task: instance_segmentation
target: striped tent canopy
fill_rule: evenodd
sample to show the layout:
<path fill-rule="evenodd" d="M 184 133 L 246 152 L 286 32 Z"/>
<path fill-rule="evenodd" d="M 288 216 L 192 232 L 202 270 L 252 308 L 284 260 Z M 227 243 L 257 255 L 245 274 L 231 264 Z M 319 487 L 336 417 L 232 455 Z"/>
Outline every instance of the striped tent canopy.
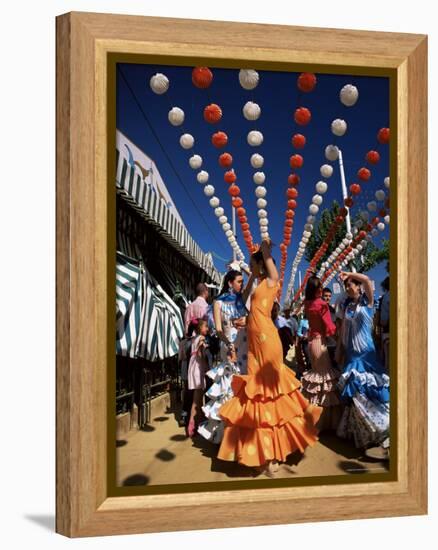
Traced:
<path fill-rule="evenodd" d="M 178 307 L 152 276 L 144 268 L 144 275 L 142 279 L 143 285 L 143 295 L 144 297 L 141 318 L 141 324 L 137 349 L 137 355 L 151 361 L 161 360 L 178 354 L 179 343 L 183 336 L 184 332 L 184 325 L 180 310 Z"/>
<path fill-rule="evenodd" d="M 162 360 L 174 356 L 178 353 L 179 342 L 183 335 L 184 327 L 180 309 L 146 269 L 142 261 L 137 261 L 117 251 L 116 272 L 116 354 L 133 358 L 140 357 L 150 361 Z"/>
<path fill-rule="evenodd" d="M 142 275 L 140 262 L 128 258 L 119 252 L 117 252 L 116 269 L 116 353 L 123 356 L 135 357 L 142 311 L 143 293 Z"/>
<path fill-rule="evenodd" d="M 215 283 L 219 283 L 221 278 L 220 274 L 214 266 L 211 254 L 205 254 L 191 236 L 184 225 L 175 217 L 161 197 L 157 195 L 152 186 L 145 182 L 143 176 L 136 165 L 131 166 L 125 156 L 116 149 L 116 188 L 118 193 L 145 219 L 156 226 L 158 231 L 193 264 L 203 269 Z"/>

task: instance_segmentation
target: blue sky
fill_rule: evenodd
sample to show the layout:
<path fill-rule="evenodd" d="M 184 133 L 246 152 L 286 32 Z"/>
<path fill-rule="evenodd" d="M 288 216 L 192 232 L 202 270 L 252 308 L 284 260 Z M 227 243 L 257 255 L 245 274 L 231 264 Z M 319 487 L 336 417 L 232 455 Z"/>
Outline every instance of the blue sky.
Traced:
<path fill-rule="evenodd" d="M 209 89 L 201 90 L 193 86 L 191 78 L 192 67 L 134 64 L 120 64 L 117 73 L 117 128 L 155 161 L 170 193 L 189 231 L 204 251 L 213 251 L 216 266 L 223 271 L 225 258 L 231 258 L 231 248 L 200 184 L 196 180 L 197 171 L 191 169 L 188 160 L 193 153 L 201 155 L 204 161 L 202 168 L 207 171 L 229 219 L 231 219 L 231 201 L 223 177 L 224 169 L 219 166 L 217 159 L 222 152 L 229 151 L 233 156 L 233 164 L 255 242 L 260 241 L 252 167 L 249 160 L 253 153 L 259 153 L 266 159 L 262 169 L 266 175 L 269 229 L 273 242 L 279 245 L 282 240 L 290 155 L 299 152 L 304 158 L 304 166 L 297 171 L 301 178 L 297 207 L 285 278 L 285 285 L 289 279 L 291 265 L 296 253 L 317 181 L 321 179 L 320 166 L 327 162 L 324 156 L 324 147 L 332 142 L 342 148 L 347 186 L 356 181 L 357 170 L 365 164 L 365 153 L 376 148 L 382 156 L 379 164 L 372 168 L 371 180 L 363 184 L 351 214 L 366 208 L 367 201 L 375 200 L 374 194 L 377 189 L 384 189 L 383 180 L 389 173 L 389 147 L 378 143 L 376 137 L 378 130 L 389 125 L 389 78 L 317 74 L 317 85 L 312 93 L 300 93 L 296 85 L 298 72 L 259 71 L 260 83 L 253 91 L 244 90 L 239 83 L 237 69 L 212 68 L 214 79 Z M 166 115 L 172 106 L 178 106 L 185 111 L 184 131 L 192 134 L 195 139 L 195 148 L 185 151 L 178 143 L 183 130 L 170 124 Z M 123 73 L 185 185 L 209 226 L 204 223 L 174 173 L 120 73 L 120 69 Z M 333 176 L 327 180 L 328 188 L 321 210 L 335 199 L 342 202 L 339 168 L 336 161 Z M 170 81 L 169 91 L 163 95 L 154 95 L 149 86 L 150 77 L 158 72 L 166 74 Z M 349 82 L 359 89 L 359 99 L 353 107 L 346 107 L 339 100 L 339 90 Z M 203 118 L 203 108 L 212 102 L 222 107 L 223 117 L 217 125 L 207 124 Z M 243 117 L 242 107 L 248 100 L 260 104 L 262 115 L 256 122 L 249 122 Z M 292 118 L 297 105 L 310 108 L 312 119 L 308 126 L 297 126 Z M 349 126 L 344 137 L 335 137 L 329 128 L 334 118 L 344 119 Z M 211 145 L 211 135 L 218 130 L 226 132 L 229 139 L 228 146 L 219 150 Z M 250 147 L 245 137 L 252 128 L 263 132 L 265 142 L 259 147 Z M 380 282 L 387 276 L 383 263 L 368 273 L 376 282 L 376 291 L 380 293 Z M 307 140 L 305 148 L 296 152 L 290 143 L 293 133 L 303 133 Z M 386 229 L 373 240 L 378 247 L 382 238 L 390 237 Z M 238 241 L 246 254 L 246 248 L 238 225 Z M 303 275 L 308 264 L 304 259 L 300 265 Z M 274 250 L 275 259 L 281 260 L 278 246 Z"/>

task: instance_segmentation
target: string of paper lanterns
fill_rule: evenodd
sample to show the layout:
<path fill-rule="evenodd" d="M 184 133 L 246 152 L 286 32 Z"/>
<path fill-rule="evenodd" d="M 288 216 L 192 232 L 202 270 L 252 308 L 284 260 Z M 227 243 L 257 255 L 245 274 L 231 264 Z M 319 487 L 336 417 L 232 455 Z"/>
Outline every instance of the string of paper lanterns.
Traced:
<path fill-rule="evenodd" d="M 215 187 L 209 181 L 209 173 L 205 170 L 200 168 L 203 166 L 203 158 L 198 154 L 192 154 L 189 159 L 189 164 L 192 169 L 198 171 L 196 178 L 199 183 L 204 186 L 203 190 L 217 218 L 232 249 L 236 254 L 237 258 L 243 261 L 245 257 L 232 230 L 224 209 L 221 205 L 220 199 L 215 194 Z M 162 95 L 168 92 L 170 84 L 168 78 L 163 73 L 156 73 L 150 80 L 150 86 L 153 92 L 159 95 Z M 196 74 L 192 73 L 192 80 L 197 83 L 198 87 L 203 88 L 208 87 L 211 83 L 213 76 L 209 69 L 200 67 Z M 175 127 L 183 127 L 185 116 L 184 110 L 176 106 L 172 106 L 168 113 L 168 119 L 171 125 Z M 195 144 L 195 140 L 192 134 L 186 132 L 183 128 L 183 132 L 178 140 L 182 148 L 186 150 L 192 149 Z M 207 106 L 204 112 L 204 118 L 213 124 L 215 119 L 220 120 L 222 112 L 218 106 L 215 107 Z"/>
<path fill-rule="evenodd" d="M 240 189 L 237 183 L 237 175 L 235 171 L 232 167 L 233 161 L 233 156 L 228 152 L 224 152 L 219 155 L 218 160 L 220 166 L 226 170 L 224 173 L 224 181 L 229 185 L 228 192 L 231 197 L 232 206 L 236 209 L 236 213 L 242 230 L 242 234 L 249 252 L 253 252 L 254 244 L 245 208 L 243 206 L 243 200 L 240 194 Z M 209 88 L 213 80 L 213 73 L 208 67 L 195 67 L 192 71 L 192 81 L 195 86 L 202 89 Z M 221 121 L 223 113 L 221 108 L 218 104 L 210 102 L 204 109 L 203 114 L 204 120 L 210 124 L 217 124 Z M 213 146 L 218 149 L 223 149 L 228 143 L 228 136 L 226 132 L 219 130 L 212 134 L 211 141 Z M 248 117 L 257 118 L 257 106 L 251 104 L 245 111 Z M 251 73 L 245 81 L 248 87 L 254 80 L 255 76 Z"/>
<path fill-rule="evenodd" d="M 296 152 L 289 157 L 289 164 L 292 171 L 288 177 L 288 188 L 286 192 L 287 202 L 287 208 L 285 212 L 285 219 L 283 229 L 283 240 L 280 246 L 281 255 L 280 270 L 280 280 L 279 297 L 281 295 L 288 255 L 288 250 L 291 240 L 294 222 L 295 210 L 297 206 L 298 188 L 300 181 L 300 177 L 296 172 L 304 165 L 304 158 L 300 153 Z M 312 73 L 304 73 L 299 74 L 297 81 L 297 87 L 300 93 L 310 93 L 315 89 L 317 81 L 316 75 Z M 300 99 L 299 95 L 293 117 L 295 124 L 301 127 L 306 126 L 311 120 L 311 111 L 302 105 Z M 301 151 L 306 146 L 306 137 L 300 131 L 293 134 L 291 141 L 292 147 L 297 151 Z M 319 194 L 313 197 L 314 204 L 322 204 L 322 196 Z M 303 244 L 308 241 L 307 232 L 302 237 Z M 326 186 L 323 193 L 327 190 Z"/>
<path fill-rule="evenodd" d="M 267 206 L 267 189 L 265 185 L 266 181 L 266 175 L 261 169 L 264 164 L 264 159 L 262 155 L 258 153 L 251 154 L 250 162 L 252 167 L 255 171 L 253 174 L 253 181 L 256 186 L 255 192 L 261 239 L 265 240 L 269 239 L 269 222 L 266 208 Z M 255 70 L 251 69 L 241 69 L 238 76 L 241 87 L 248 91 L 253 91 L 258 85 L 260 81 L 259 73 Z M 242 114 L 247 121 L 254 123 L 260 118 L 262 111 L 260 105 L 251 100 L 246 102 L 242 109 Z M 252 147 L 259 147 L 263 144 L 264 138 L 263 134 L 255 127 L 247 133 L 247 143 Z"/>

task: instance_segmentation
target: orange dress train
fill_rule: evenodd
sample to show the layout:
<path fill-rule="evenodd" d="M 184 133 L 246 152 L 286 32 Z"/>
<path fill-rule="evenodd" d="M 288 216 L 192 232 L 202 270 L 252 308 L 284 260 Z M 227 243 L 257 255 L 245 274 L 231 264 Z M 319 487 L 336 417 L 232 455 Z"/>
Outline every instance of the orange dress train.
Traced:
<path fill-rule="evenodd" d="M 217 457 L 229 461 L 234 461 L 249 466 L 260 466 L 273 459 L 284 462 L 289 454 L 297 450 L 303 452 L 308 445 L 313 445 L 318 439 L 316 424 L 322 412 L 322 407 L 310 404 L 300 391 L 301 384 L 296 378 L 293 371 L 283 363 L 283 352 L 280 338 L 271 317 L 271 311 L 279 286 L 269 287 L 265 278 L 257 287 L 251 298 L 251 307 L 247 323 L 248 355 L 248 375 L 234 375 L 232 381 L 233 397 L 221 406 L 219 413 L 225 423 L 224 434 Z"/>

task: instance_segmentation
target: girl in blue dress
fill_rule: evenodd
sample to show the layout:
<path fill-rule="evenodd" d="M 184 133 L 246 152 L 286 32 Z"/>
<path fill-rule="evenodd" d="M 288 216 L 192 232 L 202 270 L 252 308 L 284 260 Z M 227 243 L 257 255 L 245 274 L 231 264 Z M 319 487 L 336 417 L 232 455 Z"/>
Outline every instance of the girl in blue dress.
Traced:
<path fill-rule="evenodd" d="M 219 362 L 206 374 L 214 381 L 206 393 L 208 401 L 202 409 L 207 420 L 201 423 L 198 429 L 198 433 L 211 442 L 219 444 L 222 440 L 224 425 L 222 420 L 218 413 L 219 408 L 233 396 L 231 381 L 234 374 L 245 374 L 247 361 L 246 320 L 248 312 L 245 306 L 245 302 L 249 288 L 242 293 L 243 279 L 242 272 L 235 270 L 231 270 L 225 275 L 222 290 L 215 300 L 213 307 L 214 328 L 220 340 Z"/>
<path fill-rule="evenodd" d="M 338 436 L 353 439 L 356 447 L 364 449 L 371 446 L 381 445 L 386 448 L 389 444 L 389 379 L 378 357 L 372 337 L 374 300 L 372 282 L 366 275 L 358 273 L 349 273 L 343 272 L 341 276 L 348 296 L 342 305 L 341 312 L 343 318 L 341 330 L 341 339 L 339 343 L 342 347 L 343 363 L 343 370 L 338 383 L 342 398 L 346 404 L 344 412 L 337 430 Z"/>

